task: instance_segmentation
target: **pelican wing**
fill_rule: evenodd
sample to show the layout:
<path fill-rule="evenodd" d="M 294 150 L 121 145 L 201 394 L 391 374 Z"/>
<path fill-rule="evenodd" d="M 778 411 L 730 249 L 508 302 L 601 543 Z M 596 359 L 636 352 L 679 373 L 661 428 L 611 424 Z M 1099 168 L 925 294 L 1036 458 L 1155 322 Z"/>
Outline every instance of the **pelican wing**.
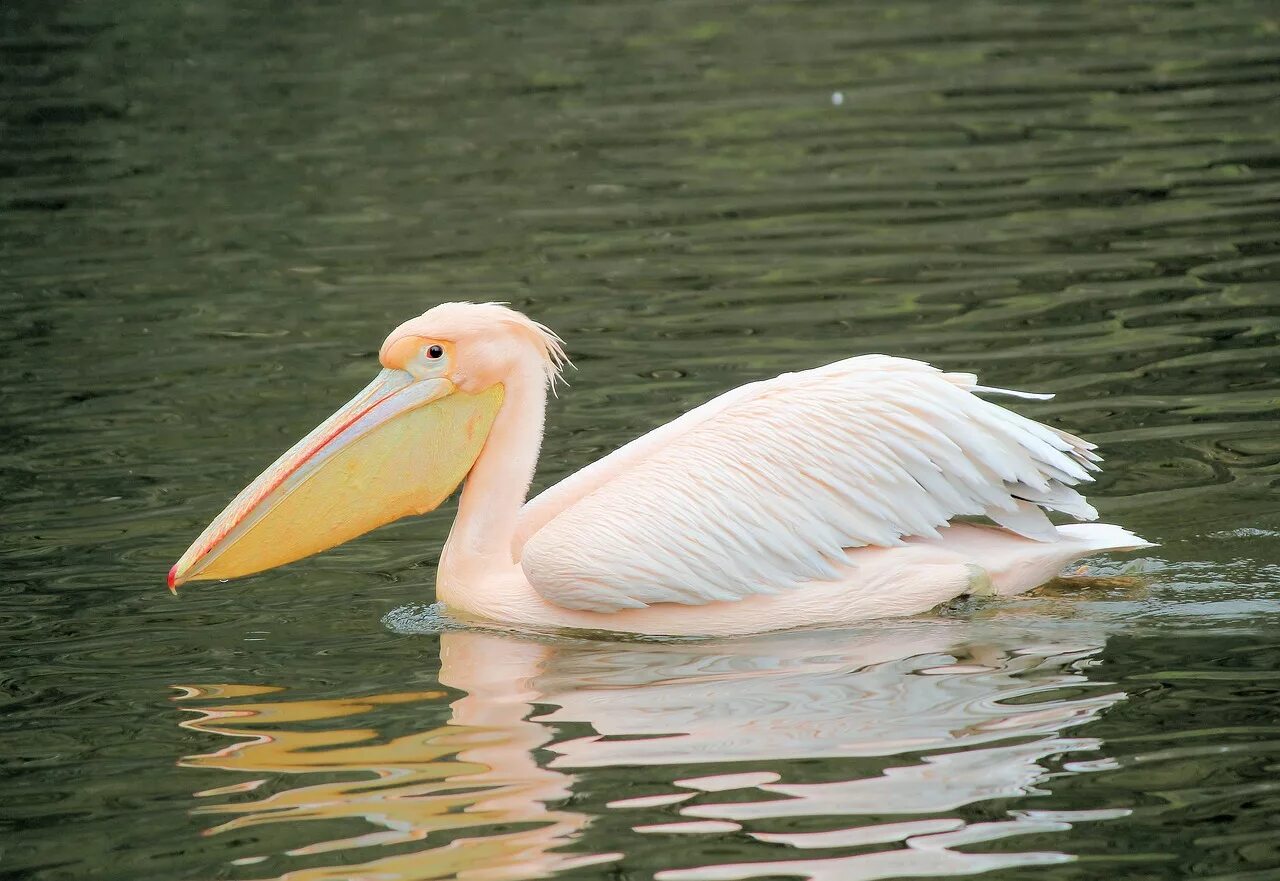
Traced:
<path fill-rule="evenodd" d="M 900 545 L 913 536 L 937 537 L 937 529 L 959 515 L 984 515 L 1026 537 L 1050 542 L 1059 536 L 1042 509 L 1058 510 L 1084 520 L 1098 516 L 1072 486 L 1089 481 L 1099 459 L 1092 444 L 1016 414 L 980 397 L 977 392 L 1047 397 L 978 386 L 972 374 L 944 373 L 922 362 L 879 355 L 867 355 L 745 386 L 714 400 L 625 447 L 533 500 L 523 513 L 518 550 L 526 577 L 543 598 L 566 608 L 607 612 L 659 603 L 701 604 L 784 590 L 808 581 L 837 578 L 848 565 L 845 548 Z"/>

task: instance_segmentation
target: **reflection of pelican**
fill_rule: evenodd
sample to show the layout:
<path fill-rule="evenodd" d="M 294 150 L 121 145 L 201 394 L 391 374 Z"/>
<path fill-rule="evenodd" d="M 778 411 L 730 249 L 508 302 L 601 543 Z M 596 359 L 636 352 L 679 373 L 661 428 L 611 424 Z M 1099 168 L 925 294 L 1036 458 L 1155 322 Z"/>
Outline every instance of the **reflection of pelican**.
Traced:
<path fill-rule="evenodd" d="M 1090 520 L 1098 515 L 1074 488 L 1097 469 L 1093 445 L 987 402 L 978 393 L 1021 394 L 980 387 L 973 375 L 944 373 L 919 362 L 871 354 L 741 387 L 644 436 L 524 504 L 542 437 L 546 391 L 565 359 L 557 337 L 519 313 L 494 304 L 444 304 L 398 327 L 381 347 L 382 372 L 369 386 L 277 461 L 234 500 L 171 569 L 169 583 L 240 576 L 299 559 L 403 516 L 434 509 L 466 478 L 456 521 L 440 563 L 438 598 L 461 612 L 514 624 L 671 634 L 741 633 L 916 613 L 970 591 L 1017 593 L 1049 580 L 1067 561 L 1099 550 L 1140 547 L 1147 543 L 1119 527 L 1101 524 L 1054 527 L 1042 508 Z M 964 515 L 986 515 L 1002 529 L 950 523 Z"/>
<path fill-rule="evenodd" d="M 986 868 L 1066 859 L 1060 854 L 968 854 L 955 846 L 1056 829 L 1109 813 L 1019 810 L 995 822 L 968 824 L 954 812 L 970 804 L 1035 796 L 1051 756 L 1097 749 L 1099 742 L 1066 733 L 1122 698 L 1117 693 L 1091 693 L 1083 669 L 1098 648 L 1098 634 L 1028 640 L 1026 625 L 975 633 L 975 627 L 935 621 L 906 623 L 833 640 L 833 634 L 794 634 L 735 643 L 623 644 L 577 642 L 538 643 L 492 634 L 460 632 L 441 635 L 441 683 L 463 691 L 445 724 L 391 737 L 370 721 L 389 713 L 394 731 L 432 711 L 438 693 L 397 694 L 332 701 L 292 700 L 266 689 L 187 687 L 185 697 L 217 701 L 187 727 L 244 739 L 231 746 L 183 760 L 189 766 L 242 772 L 249 777 L 203 791 L 202 796 L 227 800 L 198 810 L 227 817 L 211 833 L 269 825 L 298 844 L 285 854 L 312 867 L 279 866 L 290 881 L 342 878 L 531 878 L 633 852 L 625 835 L 684 835 L 676 862 L 660 877 L 698 879 L 791 875 L 846 879 L 973 872 Z M 737 831 L 740 864 L 701 867 L 700 840 L 714 853 L 726 831 Z M 854 848 L 854 855 L 804 859 L 801 850 Z M 588 821 L 608 816 L 607 832 L 596 842 Z M 357 833 L 315 820 L 365 822 Z M 823 758 L 821 778 L 814 780 L 812 758 Z M 1072 768 L 1106 768 L 1095 760 Z"/>

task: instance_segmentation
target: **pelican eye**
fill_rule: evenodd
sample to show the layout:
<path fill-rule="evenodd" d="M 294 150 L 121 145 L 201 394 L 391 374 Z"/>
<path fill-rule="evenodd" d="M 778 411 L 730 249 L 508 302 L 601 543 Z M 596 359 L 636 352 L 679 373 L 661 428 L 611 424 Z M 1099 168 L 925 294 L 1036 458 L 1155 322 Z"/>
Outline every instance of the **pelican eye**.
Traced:
<path fill-rule="evenodd" d="M 430 359 L 438 359 L 442 357 L 444 353 L 443 347 L 439 345 L 430 345 L 425 352 L 426 356 Z"/>

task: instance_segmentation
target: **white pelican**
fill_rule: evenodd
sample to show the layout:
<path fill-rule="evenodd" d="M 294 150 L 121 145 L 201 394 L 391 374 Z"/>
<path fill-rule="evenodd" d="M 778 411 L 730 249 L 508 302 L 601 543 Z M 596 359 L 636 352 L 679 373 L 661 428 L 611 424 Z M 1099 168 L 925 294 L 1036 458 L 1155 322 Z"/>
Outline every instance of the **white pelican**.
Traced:
<path fill-rule="evenodd" d="M 400 518 L 433 510 L 466 480 L 437 574 L 436 597 L 456 614 L 522 627 L 558 627 L 668 635 L 720 635 L 829 624 L 917 613 L 964 594 L 1015 594 L 1045 583 L 1070 561 L 1092 553 L 1150 546 L 1125 528 L 1105 524 L 1052 525 L 1042 508 L 1093 521 L 1098 514 L 1074 488 L 1098 469 L 1094 445 L 991 404 L 978 394 L 1046 397 L 979 386 L 972 374 L 943 372 L 919 361 L 869 354 L 739 387 L 639 438 L 526 502 L 543 432 L 547 392 L 566 362 L 560 339 L 544 326 L 500 304 L 445 303 L 402 324 L 388 336 L 379 353 L 383 369 L 367 387 L 271 465 L 212 522 L 169 572 L 170 588 L 195 579 L 231 579 L 298 560 Z M 998 527 L 955 522 L 965 516 L 986 516 Z"/>

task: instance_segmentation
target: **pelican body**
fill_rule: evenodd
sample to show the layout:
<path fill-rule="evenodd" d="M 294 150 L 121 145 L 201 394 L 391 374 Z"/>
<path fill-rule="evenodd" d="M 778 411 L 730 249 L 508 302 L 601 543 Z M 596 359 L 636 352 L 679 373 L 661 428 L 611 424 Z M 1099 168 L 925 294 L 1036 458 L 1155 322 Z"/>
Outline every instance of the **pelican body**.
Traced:
<path fill-rule="evenodd" d="M 499 304 L 445 303 L 398 326 L 380 347 L 381 371 L 367 387 L 284 454 L 236 497 L 169 571 L 170 589 L 192 580 L 233 578 L 279 566 L 330 548 L 393 520 L 434 510 L 462 484 L 458 512 L 438 567 L 436 597 L 456 615 L 519 627 L 601 630 L 657 635 L 720 635 L 852 622 L 918 613 L 965 594 L 1015 595 L 1050 580 L 1070 561 L 1093 553 L 1146 547 L 1148 543 L 1118 526 L 1093 523 L 1054 526 L 1045 510 L 1093 521 L 1098 514 L 1075 489 L 1099 469 L 1094 445 L 994 404 L 981 395 L 1046 396 L 981 387 L 972 374 L 942 372 L 920 361 L 866 354 L 732 390 L 626 445 L 526 502 L 542 439 L 547 396 L 567 361 L 560 338 L 538 322 Z M 963 517 L 986 517 L 994 526 L 963 522 Z"/>

